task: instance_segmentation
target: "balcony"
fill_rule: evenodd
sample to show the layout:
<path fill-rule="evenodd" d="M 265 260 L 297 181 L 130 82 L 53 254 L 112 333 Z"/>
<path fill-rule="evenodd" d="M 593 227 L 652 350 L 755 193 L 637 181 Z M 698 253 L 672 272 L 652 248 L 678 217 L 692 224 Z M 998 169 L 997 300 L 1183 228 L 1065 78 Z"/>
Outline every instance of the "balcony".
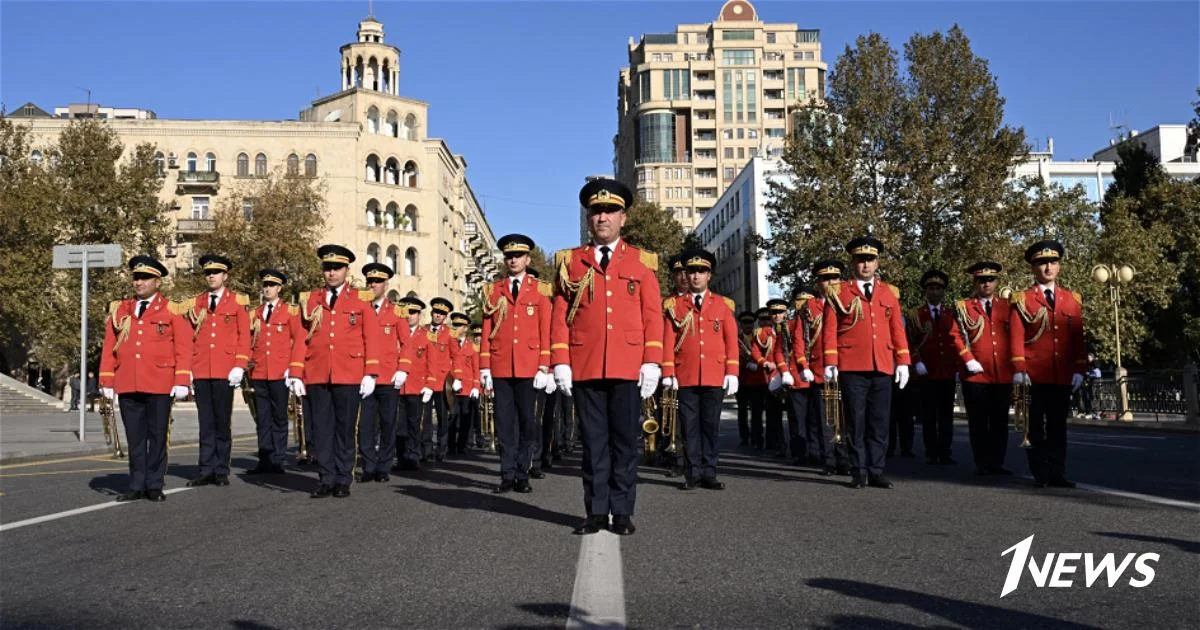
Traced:
<path fill-rule="evenodd" d="M 220 186 L 220 174 L 216 171 L 178 171 L 176 195 L 197 194 L 216 194 Z"/>
<path fill-rule="evenodd" d="M 185 236 L 191 236 L 212 233 L 214 230 L 214 219 L 178 219 L 176 229 L 178 235 Z"/>

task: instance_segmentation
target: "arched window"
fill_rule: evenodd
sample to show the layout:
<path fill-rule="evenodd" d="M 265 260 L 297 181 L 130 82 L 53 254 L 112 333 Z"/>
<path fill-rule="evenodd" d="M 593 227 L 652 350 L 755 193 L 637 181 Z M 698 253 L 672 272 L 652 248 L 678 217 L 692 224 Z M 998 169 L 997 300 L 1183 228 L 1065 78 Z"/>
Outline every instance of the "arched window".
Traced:
<path fill-rule="evenodd" d="M 286 172 L 288 176 L 297 176 L 299 173 L 299 158 L 297 154 L 293 153 L 287 157 L 286 164 Z"/>
<path fill-rule="evenodd" d="M 399 216 L 398 205 L 394 202 L 387 203 L 387 205 L 383 220 L 384 227 L 388 229 L 395 229 L 399 221 Z M 393 264 L 393 270 L 396 268 Z"/>
<path fill-rule="evenodd" d="M 396 270 L 399 257 L 399 251 L 397 246 L 393 245 L 388 247 L 385 262 L 393 272 Z"/>
<path fill-rule="evenodd" d="M 186 159 L 186 164 L 187 172 L 192 173 L 196 172 L 197 168 L 197 154 L 193 152 L 188 152 Z"/>
<path fill-rule="evenodd" d="M 37 150 L 33 150 L 30 155 L 30 160 L 35 167 L 40 167 L 42 163 L 43 158 L 43 154 Z"/>
<path fill-rule="evenodd" d="M 399 125 L 397 113 L 394 111 L 389 111 L 387 115 L 386 122 L 385 132 L 392 137 L 399 137 Z"/>
<path fill-rule="evenodd" d="M 165 155 L 161 152 L 156 152 L 154 158 L 156 169 L 159 175 L 164 175 L 166 166 L 165 159 Z"/>
<path fill-rule="evenodd" d="M 405 135 L 405 139 L 410 140 L 417 140 L 417 120 L 414 114 L 408 114 L 405 118 L 404 125 Z"/>
<path fill-rule="evenodd" d="M 370 263 L 379 262 L 379 245 L 375 243 L 371 243 L 368 247 L 367 252 L 367 262 Z"/>
<path fill-rule="evenodd" d="M 317 177 L 317 157 L 313 154 L 309 153 L 305 159 L 305 177 Z"/>
<path fill-rule="evenodd" d="M 404 257 L 404 276 L 413 276 L 417 275 L 417 252 L 415 248 L 409 247 L 406 251 Z"/>
<path fill-rule="evenodd" d="M 404 221 L 403 226 L 406 231 L 417 231 L 417 209 L 415 205 L 409 204 L 404 211 Z"/>
<path fill-rule="evenodd" d="M 208 152 L 205 157 L 206 163 L 206 171 L 211 172 L 216 172 L 216 159 L 214 153 Z"/>
<path fill-rule="evenodd" d="M 247 154 L 243 152 L 238 154 L 237 159 L 236 173 L 238 177 L 247 177 L 249 174 L 249 158 Z"/>
<path fill-rule="evenodd" d="M 255 177 L 266 177 L 267 173 L 267 157 L 262 153 L 257 153 L 255 160 Z"/>
<path fill-rule="evenodd" d="M 385 169 L 384 183 L 395 185 L 399 184 L 399 162 L 394 158 L 388 158 Z"/>
<path fill-rule="evenodd" d="M 388 60 L 383 61 L 380 79 L 380 90 L 386 93 L 390 93 L 390 77 L 391 69 Z"/>
<path fill-rule="evenodd" d="M 372 134 L 379 134 L 379 111 L 375 106 L 371 106 L 367 111 L 368 132 Z"/>
<path fill-rule="evenodd" d="M 387 297 L 388 301 L 394 304 L 398 303 L 400 296 L 398 292 L 394 288 L 387 293 Z"/>
<path fill-rule="evenodd" d="M 378 156 L 372 154 L 367 157 L 365 179 L 369 182 L 380 182 L 380 166 Z"/>
<path fill-rule="evenodd" d="M 403 171 L 400 185 L 413 188 L 419 187 L 419 169 L 415 161 L 410 160 L 405 163 Z"/>
<path fill-rule="evenodd" d="M 361 88 L 363 83 L 363 61 L 361 56 L 356 58 L 354 70 L 354 87 L 358 87 Z"/>
<path fill-rule="evenodd" d="M 374 227 L 380 225 L 380 210 L 378 201 L 372 199 L 367 202 L 365 217 L 365 222 L 368 227 Z"/>
<path fill-rule="evenodd" d="M 368 79 L 369 83 L 367 88 L 377 91 L 380 89 L 379 72 L 378 60 L 374 57 L 369 58 L 368 70 L 369 74 Z"/>

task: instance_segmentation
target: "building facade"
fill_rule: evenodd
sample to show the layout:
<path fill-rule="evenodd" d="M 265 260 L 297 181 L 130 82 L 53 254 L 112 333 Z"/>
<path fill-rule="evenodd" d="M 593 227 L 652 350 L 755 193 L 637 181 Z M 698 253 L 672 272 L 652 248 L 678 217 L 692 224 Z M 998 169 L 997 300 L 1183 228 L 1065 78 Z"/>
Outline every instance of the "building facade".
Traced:
<path fill-rule="evenodd" d="M 792 110 L 822 97 L 827 67 L 821 56 L 820 31 L 800 28 L 796 23 L 763 23 L 753 5 L 743 0 L 728 0 L 712 23 L 678 25 L 674 33 L 644 34 L 636 44 L 631 37 L 628 47 L 629 67 L 621 69 L 618 79 L 618 131 L 614 139 L 614 173 L 642 198 L 664 207 L 688 231 L 695 229 L 748 162 L 758 156 L 779 156 L 788 135 Z"/>
<path fill-rule="evenodd" d="M 340 48 L 341 91 L 314 101 L 296 120 L 280 121 L 161 119 L 148 110 L 76 105 L 54 109 L 58 116 L 12 116 L 30 127 L 37 160 L 74 117 L 102 118 L 115 130 L 128 150 L 147 141 L 157 147 L 156 159 L 166 178 L 160 197 L 173 207 L 176 241 L 161 253 L 170 268 L 185 273 L 194 268 L 200 253 L 194 245 L 199 236 L 213 229 L 213 211 L 224 199 L 238 199 L 260 179 L 274 172 L 321 179 L 326 188 L 327 216 L 323 241 L 344 244 L 357 254 L 351 277 L 361 286 L 360 266 L 371 261 L 385 262 L 395 270 L 393 299 L 413 290 L 422 297 L 445 296 L 459 306 L 501 270 L 494 234 L 468 182 L 466 158 L 452 152 L 444 140 L 426 135 L 429 104 L 399 95 L 399 50 L 384 42 L 383 24 L 369 17 L 359 23 L 356 40 Z"/>

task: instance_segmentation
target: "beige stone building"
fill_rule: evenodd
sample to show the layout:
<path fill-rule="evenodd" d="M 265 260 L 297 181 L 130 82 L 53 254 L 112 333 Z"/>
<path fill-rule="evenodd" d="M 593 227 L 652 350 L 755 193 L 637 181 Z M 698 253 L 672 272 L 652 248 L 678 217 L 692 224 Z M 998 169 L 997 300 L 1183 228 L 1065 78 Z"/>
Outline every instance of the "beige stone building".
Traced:
<path fill-rule="evenodd" d="M 790 111 L 824 94 L 827 65 L 822 60 L 819 30 L 801 29 L 796 23 L 764 23 L 751 3 L 744 0 L 727 0 L 714 21 L 706 24 L 679 24 L 674 33 L 644 34 L 638 42 L 628 41 L 629 66 L 620 70 L 618 82 L 618 132 L 614 139 L 614 168 L 617 178 L 638 192 L 639 196 L 670 211 L 688 232 L 694 229 L 746 164 L 755 156 L 778 156 L 790 131 Z"/>
<path fill-rule="evenodd" d="M 127 150 L 143 142 L 154 143 L 166 179 L 160 196 L 174 208 L 176 242 L 161 253 L 169 267 L 185 272 L 194 267 L 200 254 L 193 245 L 198 235 L 213 229 L 212 214 L 218 203 L 246 184 L 275 170 L 323 179 L 327 189 L 326 241 L 350 247 L 356 255 L 352 278 L 361 286 L 360 266 L 373 260 L 395 268 L 394 299 L 412 290 L 427 300 L 441 294 L 460 306 L 501 269 L 493 233 L 467 180 L 467 162 L 441 139 L 426 135 L 429 104 L 399 95 L 399 49 L 384 42 L 384 25 L 370 17 L 359 23 L 356 40 L 340 48 L 341 91 L 314 101 L 296 120 L 280 121 L 161 119 L 148 110 L 80 105 L 57 108 L 53 117 L 33 105 L 15 109 L 11 119 L 30 125 L 37 160 L 73 117 L 102 118 L 118 132 Z"/>

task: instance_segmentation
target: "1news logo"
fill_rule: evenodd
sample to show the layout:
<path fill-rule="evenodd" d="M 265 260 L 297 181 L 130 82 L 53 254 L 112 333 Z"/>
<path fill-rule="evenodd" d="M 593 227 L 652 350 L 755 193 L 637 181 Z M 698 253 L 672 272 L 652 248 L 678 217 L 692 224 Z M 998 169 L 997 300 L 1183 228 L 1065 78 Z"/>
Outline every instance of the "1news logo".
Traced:
<path fill-rule="evenodd" d="M 1026 566 L 1036 587 L 1067 588 L 1074 586 L 1074 580 L 1068 575 L 1076 573 L 1081 557 L 1083 562 L 1084 585 L 1089 589 L 1103 574 L 1110 589 L 1117 584 L 1131 564 L 1138 576 L 1129 576 L 1128 585 L 1135 588 L 1144 588 L 1154 580 L 1155 572 L 1149 563 L 1158 563 L 1160 556 L 1156 553 L 1127 553 L 1118 565 L 1115 553 L 1104 554 L 1097 563 L 1096 554 L 1075 552 L 1059 553 L 1047 553 L 1040 567 L 1036 558 L 1029 557 L 1034 536 L 1033 534 L 1001 553 L 1002 557 L 1012 553 L 1012 558 L 1002 591 L 1001 598 L 1011 593 L 1017 588 Z"/>

